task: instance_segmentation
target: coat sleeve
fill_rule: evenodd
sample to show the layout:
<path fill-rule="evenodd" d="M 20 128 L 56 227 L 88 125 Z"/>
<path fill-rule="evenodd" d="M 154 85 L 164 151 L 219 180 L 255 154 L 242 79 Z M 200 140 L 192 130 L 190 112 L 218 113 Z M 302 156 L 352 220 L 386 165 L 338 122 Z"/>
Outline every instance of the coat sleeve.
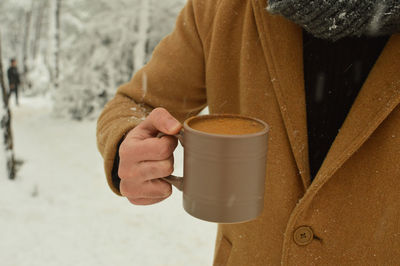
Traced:
<path fill-rule="evenodd" d="M 146 65 L 134 75 L 130 82 L 119 87 L 114 98 L 106 104 L 97 122 L 97 146 L 104 160 L 104 167 L 109 186 L 116 194 L 120 194 L 119 189 L 112 179 L 112 171 L 118 145 L 126 133 L 140 123 L 154 107 L 164 107 L 175 117 L 182 122 L 188 117 L 199 113 L 206 105 L 205 76 L 205 67 L 203 49 L 196 21 L 197 21 L 193 0 L 189 0 L 179 15 L 173 32 L 162 40 L 155 49 L 152 57 L 148 64 Z"/>

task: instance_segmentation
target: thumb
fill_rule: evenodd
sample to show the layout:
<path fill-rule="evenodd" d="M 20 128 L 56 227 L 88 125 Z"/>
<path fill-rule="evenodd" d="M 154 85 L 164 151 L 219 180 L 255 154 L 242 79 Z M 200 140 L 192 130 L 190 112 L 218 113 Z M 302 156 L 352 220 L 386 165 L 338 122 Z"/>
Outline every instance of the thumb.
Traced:
<path fill-rule="evenodd" d="M 160 107 L 153 110 L 145 120 L 136 127 L 146 131 L 150 135 L 155 135 L 160 132 L 171 135 L 178 133 L 182 126 L 179 121 L 172 116 L 166 109 Z"/>

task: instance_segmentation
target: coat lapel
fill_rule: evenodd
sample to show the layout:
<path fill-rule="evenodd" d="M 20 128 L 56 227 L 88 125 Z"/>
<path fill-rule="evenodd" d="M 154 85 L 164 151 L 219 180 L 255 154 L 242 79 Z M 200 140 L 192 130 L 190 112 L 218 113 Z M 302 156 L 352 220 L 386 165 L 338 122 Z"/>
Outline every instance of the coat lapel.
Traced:
<path fill-rule="evenodd" d="M 293 154 L 305 189 L 310 185 L 310 175 L 308 155 L 308 144 L 306 114 L 305 96 L 304 87 L 303 60 L 302 31 L 300 27 L 280 16 L 271 15 L 265 10 L 267 2 L 266 0 L 254 0 L 252 1 L 257 27 L 262 44 L 267 65 L 271 80 L 280 108 Z"/>
<path fill-rule="evenodd" d="M 400 99 L 400 34 L 392 35 L 375 64 L 363 86 L 330 149 L 314 181 L 316 186 L 321 185 L 327 181 L 361 146 L 375 130 L 399 103 Z"/>

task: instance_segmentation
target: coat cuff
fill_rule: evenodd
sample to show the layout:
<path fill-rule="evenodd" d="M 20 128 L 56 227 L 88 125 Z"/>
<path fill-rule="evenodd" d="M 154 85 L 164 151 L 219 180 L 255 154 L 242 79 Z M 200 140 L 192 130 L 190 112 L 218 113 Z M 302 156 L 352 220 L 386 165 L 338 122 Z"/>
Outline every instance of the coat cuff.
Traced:
<path fill-rule="evenodd" d="M 119 152 L 119 148 L 124 138 L 123 138 L 119 141 L 116 152 L 112 169 L 111 174 L 111 182 L 114 189 L 116 192 L 117 190 L 120 195 L 120 184 L 121 180 L 118 174 L 119 163 L 120 161 Z"/>

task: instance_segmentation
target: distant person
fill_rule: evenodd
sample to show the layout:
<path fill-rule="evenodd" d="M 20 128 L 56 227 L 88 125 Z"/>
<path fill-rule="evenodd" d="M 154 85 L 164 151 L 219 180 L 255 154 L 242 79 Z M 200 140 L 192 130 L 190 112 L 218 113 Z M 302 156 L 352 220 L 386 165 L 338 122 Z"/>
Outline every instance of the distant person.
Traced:
<path fill-rule="evenodd" d="M 17 67 L 17 63 L 16 59 L 12 58 L 10 61 L 10 67 L 9 67 L 7 72 L 9 84 L 10 91 L 10 95 L 13 93 L 15 93 L 16 100 L 16 104 L 19 105 L 18 96 L 18 87 L 20 83 L 20 80 L 18 71 Z"/>

